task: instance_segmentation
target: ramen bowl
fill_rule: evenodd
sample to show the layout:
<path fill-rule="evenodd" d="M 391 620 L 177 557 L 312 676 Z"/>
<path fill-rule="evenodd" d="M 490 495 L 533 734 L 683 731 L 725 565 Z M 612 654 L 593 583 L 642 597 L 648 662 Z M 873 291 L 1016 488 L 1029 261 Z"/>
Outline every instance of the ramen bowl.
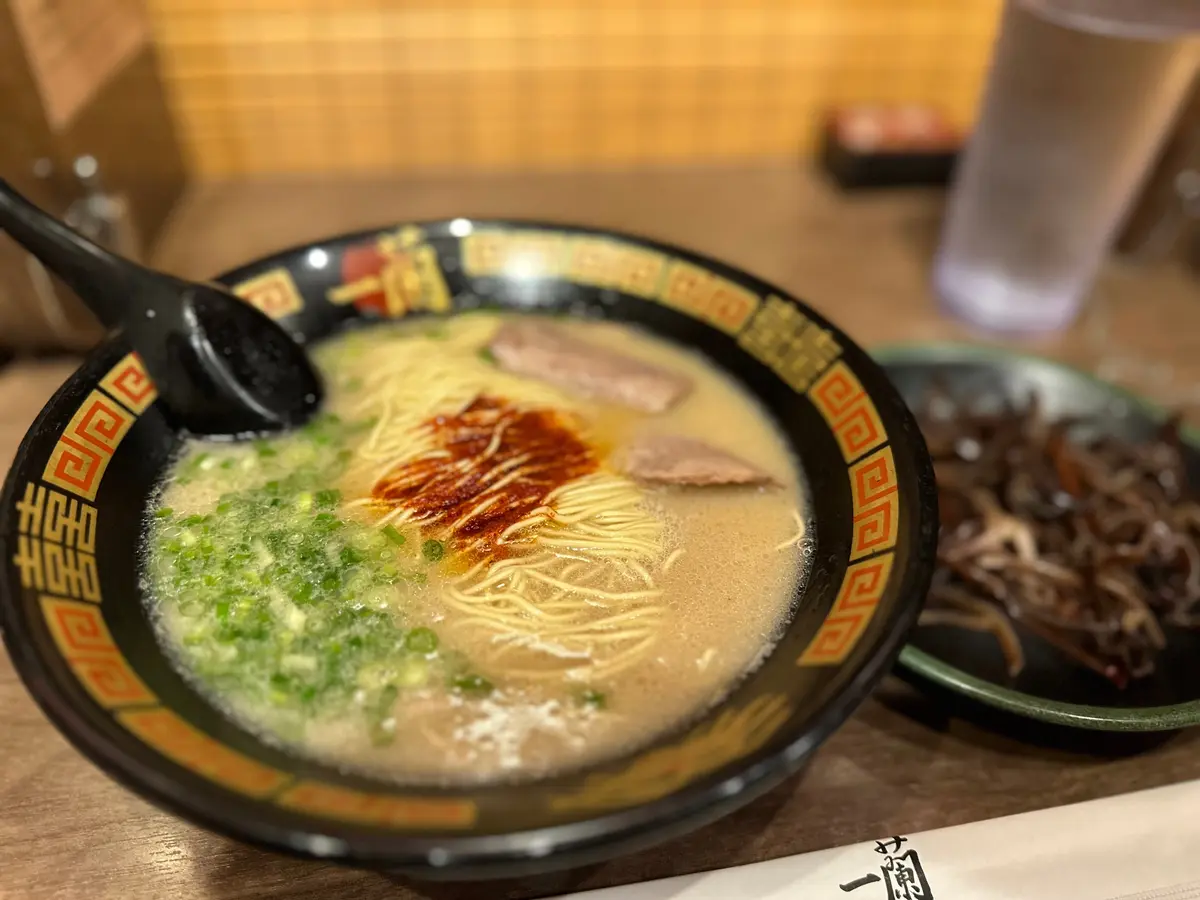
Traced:
<path fill-rule="evenodd" d="M 434 878 L 477 878 L 523 875 L 586 864 L 635 850 L 705 824 L 760 795 L 788 776 L 860 703 L 889 669 L 916 618 L 931 576 L 936 538 L 936 496 L 930 464 L 914 420 L 880 369 L 837 328 L 785 292 L 709 258 L 626 235 L 556 225 L 453 219 L 349 235 L 286 251 L 233 271 L 220 279 L 307 343 L 371 321 L 458 315 L 478 308 L 624 321 L 702 354 L 761 403 L 783 434 L 807 481 L 815 557 L 782 636 L 763 663 L 698 718 L 621 757 L 534 780 L 439 787 L 408 787 L 287 753 L 233 723 L 184 680 L 160 647 L 144 601 L 140 555 L 149 499 L 183 439 L 163 420 L 152 381 L 119 336 L 98 347 L 44 408 L 20 447 L 0 502 L 4 568 L 0 591 L 5 642 L 22 679 L 47 716 L 84 754 L 113 777 L 169 811 L 233 837 L 283 851 Z"/>

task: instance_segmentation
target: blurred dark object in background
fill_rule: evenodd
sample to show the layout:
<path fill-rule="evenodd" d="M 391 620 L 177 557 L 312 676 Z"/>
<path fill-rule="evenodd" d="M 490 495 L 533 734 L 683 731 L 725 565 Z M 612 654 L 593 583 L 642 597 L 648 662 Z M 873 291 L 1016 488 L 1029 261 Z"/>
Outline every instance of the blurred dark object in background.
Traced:
<path fill-rule="evenodd" d="M 0 120 L 6 127 L 0 145 L 0 173 L 35 202 L 128 256 L 143 257 L 182 191 L 185 177 L 181 153 L 167 105 L 144 11 L 135 0 L 72 0 L 71 4 L 41 0 L 0 0 Z M 0 237 L 0 347 L 24 349 L 83 349 L 103 334 L 98 324 L 63 286 L 6 238 Z"/>
<path fill-rule="evenodd" d="M 1184 255 L 1193 266 L 1200 267 L 1200 201 L 1200 76 L 1193 83 L 1191 94 L 1182 111 L 1177 126 L 1165 145 L 1136 205 L 1127 220 L 1117 246 L 1120 252 L 1138 261 L 1159 261 L 1178 255 Z"/>
<path fill-rule="evenodd" d="M 822 130 L 819 163 L 840 187 L 847 189 L 911 186 L 944 186 L 949 182 L 964 138 L 938 109 L 922 105 L 901 105 L 897 106 L 852 106 L 835 109 L 826 119 Z"/>

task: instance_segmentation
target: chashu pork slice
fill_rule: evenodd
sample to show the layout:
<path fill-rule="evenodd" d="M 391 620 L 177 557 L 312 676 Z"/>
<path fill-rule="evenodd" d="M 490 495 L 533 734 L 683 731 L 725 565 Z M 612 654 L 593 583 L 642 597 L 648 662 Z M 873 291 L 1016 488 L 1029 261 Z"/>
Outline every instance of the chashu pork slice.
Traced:
<path fill-rule="evenodd" d="M 519 321 L 506 323 L 495 334 L 489 348 L 497 364 L 506 371 L 546 381 L 576 393 L 609 401 L 648 413 L 662 413 L 680 400 L 692 388 L 690 379 L 627 356 L 577 339 L 558 328 L 544 323 Z"/>
<path fill-rule="evenodd" d="M 664 484 L 703 486 L 730 485 L 771 485 L 777 483 L 770 474 L 739 457 L 697 439 L 671 435 L 646 435 L 636 439 L 619 454 L 618 466 L 625 474 L 638 480 Z"/>

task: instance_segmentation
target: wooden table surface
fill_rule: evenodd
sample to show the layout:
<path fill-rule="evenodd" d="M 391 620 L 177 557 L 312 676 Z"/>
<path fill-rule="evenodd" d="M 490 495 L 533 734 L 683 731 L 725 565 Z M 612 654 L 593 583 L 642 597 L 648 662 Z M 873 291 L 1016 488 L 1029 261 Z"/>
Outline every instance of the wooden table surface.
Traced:
<path fill-rule="evenodd" d="M 120 788 L 75 752 L 42 717 L 3 658 L 0 674 L 0 898 L 45 896 L 124 900 L 167 897 L 272 898 L 330 897 L 471 900 L 533 897 L 744 863 L 899 833 L 910 833 L 1200 777 L 1200 732 L 1181 733 L 1138 753 L 1086 734 L 1075 746 L 1024 742 L 959 717 L 892 678 L 822 747 L 804 772 L 740 812 L 672 844 L 593 868 L 538 882 L 456 886 L 414 884 L 384 875 L 289 859 L 247 847 L 181 822 Z M 159 264 L 186 276 L 206 276 L 274 249 L 335 232 L 413 219 L 455 216 L 542 218 L 626 229 L 714 254 L 801 295 L 864 344 L 965 337 L 936 311 L 926 277 L 936 233 L 939 197 L 927 192 L 877 193 L 846 199 L 801 170 L 771 169 L 458 178 L 411 181 L 266 182 L 200 186 L 183 203 L 158 251 Z M 1095 364 L 1100 333 L 1121 353 L 1156 363 L 1151 376 L 1179 385 L 1200 380 L 1200 289 L 1195 278 L 1179 270 L 1112 266 L 1099 283 L 1102 311 L 1067 335 L 1043 343 L 1037 350 L 1082 364 Z M 68 361 L 14 364 L 0 373 L 0 457 L 6 466 L 28 422 L 73 365 Z"/>

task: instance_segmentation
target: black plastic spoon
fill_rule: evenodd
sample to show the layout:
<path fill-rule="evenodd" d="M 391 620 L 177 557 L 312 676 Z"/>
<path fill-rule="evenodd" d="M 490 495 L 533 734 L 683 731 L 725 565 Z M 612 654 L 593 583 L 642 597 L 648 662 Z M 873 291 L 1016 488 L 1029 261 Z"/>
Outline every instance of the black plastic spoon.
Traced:
<path fill-rule="evenodd" d="M 277 323 L 218 284 L 193 283 L 132 263 L 94 244 L 29 202 L 0 178 L 0 227 L 75 291 L 106 327 L 122 330 L 154 381 L 170 424 L 197 435 L 243 437 L 282 430 L 303 424 L 318 409 L 323 396 L 323 387 L 303 348 Z"/>

